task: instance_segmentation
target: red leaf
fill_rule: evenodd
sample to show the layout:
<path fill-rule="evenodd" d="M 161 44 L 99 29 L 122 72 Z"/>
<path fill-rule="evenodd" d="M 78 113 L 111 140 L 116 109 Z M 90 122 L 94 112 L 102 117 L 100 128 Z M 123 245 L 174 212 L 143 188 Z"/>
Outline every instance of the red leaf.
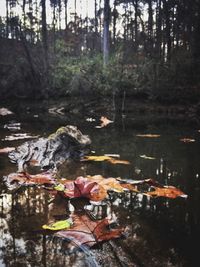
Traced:
<path fill-rule="evenodd" d="M 90 247 L 100 242 L 120 237 L 125 229 L 120 228 L 114 229 L 109 229 L 109 222 L 107 218 L 103 219 L 104 220 L 92 221 L 88 216 L 84 215 L 73 215 L 72 218 L 73 222 L 73 226 L 69 229 L 62 231 L 57 232 L 56 235 L 57 236 L 64 238 L 72 239 L 74 243 L 75 243 L 79 246 L 84 245 L 86 245 Z"/>

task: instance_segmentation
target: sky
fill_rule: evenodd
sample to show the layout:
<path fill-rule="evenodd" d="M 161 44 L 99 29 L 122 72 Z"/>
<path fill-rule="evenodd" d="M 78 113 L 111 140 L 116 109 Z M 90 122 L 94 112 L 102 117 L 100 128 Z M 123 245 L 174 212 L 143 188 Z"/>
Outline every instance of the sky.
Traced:
<path fill-rule="evenodd" d="M 77 0 L 77 12 L 80 16 L 80 12 L 82 15 L 82 17 L 85 17 L 88 11 L 88 16 L 90 17 L 94 17 L 94 0 Z M 6 0 L 0 0 L 0 16 L 6 16 Z M 71 12 L 72 14 L 74 11 L 74 0 L 68 0 L 68 13 L 69 17 Z M 47 0 L 47 18 L 50 19 L 51 17 L 52 16 L 49 2 L 51 1 Z M 114 0 L 110 0 L 111 6 Z M 20 7 L 18 11 L 19 13 L 21 12 L 21 8 Z M 19 3 L 22 3 L 22 0 L 18 0 Z"/>

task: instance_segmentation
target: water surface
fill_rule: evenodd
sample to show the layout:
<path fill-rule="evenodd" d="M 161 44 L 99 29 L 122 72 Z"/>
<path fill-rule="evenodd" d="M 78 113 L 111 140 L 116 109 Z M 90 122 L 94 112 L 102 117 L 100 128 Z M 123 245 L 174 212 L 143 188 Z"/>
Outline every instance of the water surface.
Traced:
<path fill-rule="evenodd" d="M 200 195 L 200 153 L 200 134 L 197 129 L 161 118 L 155 120 L 132 113 L 126 114 L 118 124 L 113 123 L 104 128 L 95 128 L 99 123 L 100 114 L 91 113 L 87 111 L 83 113 L 58 115 L 45 112 L 39 112 L 36 106 L 31 108 L 15 109 L 13 115 L 1 117 L 0 126 L 0 148 L 19 145 L 26 140 L 2 141 L 5 137 L 15 133 L 28 133 L 32 135 L 47 136 L 61 126 L 69 124 L 78 126 L 84 134 L 89 134 L 92 140 L 91 150 L 94 155 L 117 154 L 123 159 L 130 161 L 131 165 L 113 165 L 105 162 L 91 163 L 73 163 L 64 165 L 59 172 L 60 176 L 73 179 L 80 175 L 91 175 L 100 174 L 106 177 L 120 177 L 128 179 L 141 179 L 152 178 L 165 185 L 172 185 L 181 189 L 189 197 L 176 199 L 156 198 L 152 200 L 139 197 L 129 193 L 123 194 L 110 193 L 108 215 L 116 219 L 120 225 L 126 227 L 126 236 L 118 240 L 107 242 L 98 246 L 91 250 L 91 254 L 80 250 L 72 250 L 70 242 L 62 242 L 43 233 L 41 226 L 46 223 L 50 215 L 49 201 L 50 197 L 48 192 L 42 189 L 34 187 L 22 188 L 14 192 L 8 191 L 2 177 L 16 170 L 16 166 L 10 163 L 5 153 L 0 155 L 0 237 L 0 266 L 92 266 L 141 266 L 198 266 L 198 246 L 195 245 L 198 240 L 200 231 L 200 211 L 199 207 Z M 20 129 L 8 129 L 4 126 L 10 123 L 21 123 Z M 136 136 L 139 134 L 157 134 L 161 137 L 153 138 L 147 138 Z M 195 140 L 195 142 L 185 143 L 179 140 L 187 137 Z M 78 201 L 75 205 L 86 205 Z"/>

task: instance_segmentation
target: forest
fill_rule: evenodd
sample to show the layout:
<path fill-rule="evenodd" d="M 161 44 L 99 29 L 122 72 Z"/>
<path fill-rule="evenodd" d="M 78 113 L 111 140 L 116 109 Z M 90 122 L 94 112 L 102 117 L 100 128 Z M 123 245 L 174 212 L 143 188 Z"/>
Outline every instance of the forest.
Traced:
<path fill-rule="evenodd" d="M 1 98 L 49 98 L 53 97 L 58 98 L 72 95 L 87 96 L 103 96 L 124 95 L 159 101 L 163 103 L 196 103 L 199 96 L 200 54 L 200 2 L 196 0 L 192 1 L 185 0 L 74 0 L 1 0 L 0 33 L 0 94 Z"/>

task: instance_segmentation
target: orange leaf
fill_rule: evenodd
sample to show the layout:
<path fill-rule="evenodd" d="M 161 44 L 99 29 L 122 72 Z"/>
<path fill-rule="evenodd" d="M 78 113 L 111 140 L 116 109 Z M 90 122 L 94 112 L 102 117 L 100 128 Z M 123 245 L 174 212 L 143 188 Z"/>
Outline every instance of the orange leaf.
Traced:
<path fill-rule="evenodd" d="M 131 163 L 129 161 L 125 160 L 121 160 L 110 158 L 112 159 L 108 160 L 110 163 L 115 164 L 123 164 L 128 165 Z"/>
<path fill-rule="evenodd" d="M 106 117 L 103 116 L 100 118 L 101 124 L 100 126 L 96 126 L 96 128 L 102 128 L 106 126 L 111 123 L 112 123 L 114 122 L 110 120 Z"/>
<path fill-rule="evenodd" d="M 175 199 L 173 198 L 182 197 L 187 197 L 187 195 L 186 195 L 179 189 L 175 187 L 171 186 L 165 186 L 161 188 L 157 187 L 154 187 L 155 190 L 150 192 L 147 192 L 146 194 L 153 197 L 165 197 Z"/>

